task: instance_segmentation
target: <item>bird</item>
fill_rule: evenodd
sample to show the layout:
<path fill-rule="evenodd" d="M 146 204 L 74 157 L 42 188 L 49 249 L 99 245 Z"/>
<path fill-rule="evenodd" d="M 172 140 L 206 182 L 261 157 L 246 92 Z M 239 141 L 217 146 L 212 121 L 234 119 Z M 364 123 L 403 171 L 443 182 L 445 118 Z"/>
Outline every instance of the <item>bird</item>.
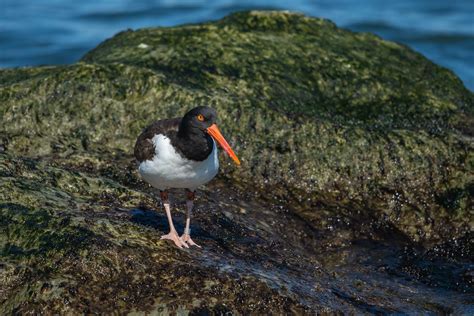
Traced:
<path fill-rule="evenodd" d="M 192 240 L 190 225 L 196 190 L 199 186 L 206 184 L 216 176 L 219 168 L 218 151 L 216 142 L 223 148 L 236 164 L 240 166 L 240 161 L 220 131 L 216 123 L 217 113 L 212 107 L 200 106 L 190 110 L 181 118 L 164 119 L 156 121 L 144 128 L 142 132 L 137 138 L 134 149 L 134 155 L 138 163 L 138 171 L 142 179 L 155 188 L 159 190 L 161 201 L 166 213 L 170 230 L 168 234 L 161 236 L 161 239 L 170 240 L 179 248 L 194 246 L 201 247 Z M 179 236 L 172 219 L 168 189 L 184 189 L 186 193 L 186 222 L 183 234 Z"/>

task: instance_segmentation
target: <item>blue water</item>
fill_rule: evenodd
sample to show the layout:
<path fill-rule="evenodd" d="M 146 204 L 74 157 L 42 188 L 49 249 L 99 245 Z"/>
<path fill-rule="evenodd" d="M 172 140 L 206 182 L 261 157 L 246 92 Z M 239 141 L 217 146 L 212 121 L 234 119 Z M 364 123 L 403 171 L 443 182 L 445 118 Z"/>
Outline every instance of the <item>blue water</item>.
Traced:
<path fill-rule="evenodd" d="M 258 0 L 226 0 L 206 1 L 202 0 L 172 1 L 119 0 L 111 1 L 86 0 L 76 1 L 54 0 L 0 0 L 0 67 L 10 67 L 49 64 L 63 64 L 75 62 L 88 51 L 107 38 L 122 30 L 154 26 L 171 26 L 186 23 L 192 23 L 220 18 L 236 10 L 259 9 L 282 9 L 298 11 L 312 16 L 328 18 L 339 26 L 356 31 L 374 32 L 384 38 L 407 44 L 433 61 L 454 71 L 463 81 L 469 89 L 474 90 L 474 0 L 399 0 L 395 1 L 373 0 L 276 0 L 272 1 Z"/>

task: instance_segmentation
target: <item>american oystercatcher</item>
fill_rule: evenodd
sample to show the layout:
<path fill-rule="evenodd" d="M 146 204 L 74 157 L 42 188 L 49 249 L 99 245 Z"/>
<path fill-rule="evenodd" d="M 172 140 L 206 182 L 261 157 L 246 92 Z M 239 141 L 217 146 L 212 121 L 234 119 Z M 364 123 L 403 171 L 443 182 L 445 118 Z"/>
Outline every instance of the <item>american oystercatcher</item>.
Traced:
<path fill-rule="evenodd" d="M 170 228 L 170 232 L 160 238 L 172 240 L 178 248 L 193 246 L 201 247 L 191 239 L 190 221 L 196 188 L 208 182 L 216 176 L 219 166 L 216 142 L 224 149 L 237 165 L 241 165 L 239 160 L 219 130 L 216 124 L 217 114 L 214 109 L 207 107 L 196 107 L 185 114 L 184 118 L 178 118 L 159 120 L 146 127 L 137 139 L 134 150 L 134 154 L 139 163 L 139 172 L 144 180 L 160 191 L 160 196 L 167 215 Z M 186 203 L 187 209 L 186 225 L 183 235 L 180 237 L 175 229 L 171 215 L 167 189 L 180 188 L 186 189 L 187 199 Z"/>

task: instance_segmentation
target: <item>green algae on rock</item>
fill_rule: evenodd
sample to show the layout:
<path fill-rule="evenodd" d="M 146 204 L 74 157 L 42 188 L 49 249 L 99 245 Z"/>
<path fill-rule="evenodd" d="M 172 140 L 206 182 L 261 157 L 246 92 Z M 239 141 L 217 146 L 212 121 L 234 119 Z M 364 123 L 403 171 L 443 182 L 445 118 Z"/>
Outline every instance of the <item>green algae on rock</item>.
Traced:
<path fill-rule="evenodd" d="M 255 200 L 264 205 L 254 207 L 270 217 L 282 208 L 305 221 L 301 234 L 318 242 L 293 240 L 302 247 L 340 249 L 361 238 L 383 239 L 390 233 L 400 240 L 405 236 L 420 241 L 436 242 L 466 236 L 472 228 L 474 184 L 474 96 L 452 72 L 436 65 L 407 47 L 364 33 L 354 33 L 338 28 L 329 21 L 286 12 L 251 12 L 234 13 L 218 21 L 170 28 L 153 28 L 122 32 L 101 44 L 73 65 L 0 70 L 0 173 L 2 184 L 0 191 L 2 219 L 0 234 L 1 256 L 9 260 L 0 276 L 9 288 L 0 294 L 0 303 L 9 302 L 1 312 L 42 305 L 32 297 L 42 289 L 41 279 L 48 279 L 45 293 L 79 292 L 78 297 L 87 297 L 85 287 L 64 285 L 66 281 L 101 280 L 100 271 L 109 271 L 116 278 L 99 281 L 92 293 L 114 292 L 114 299 L 125 293 L 136 301 L 129 308 L 139 310 L 142 302 L 132 293 L 146 289 L 141 284 L 150 284 L 147 300 L 176 291 L 168 278 L 162 288 L 150 269 L 159 269 L 159 278 L 165 278 L 165 266 L 172 261 L 173 271 L 199 282 L 199 272 L 207 277 L 225 269 L 220 265 L 235 246 L 230 259 L 239 261 L 251 247 L 233 240 L 231 233 L 216 252 L 226 253 L 216 265 L 204 268 L 195 256 L 193 266 L 198 272 L 185 274 L 186 266 L 172 260 L 182 256 L 161 244 L 149 245 L 158 240 L 157 231 L 131 223 L 128 211 L 143 203 L 153 209 L 152 193 L 137 178 L 132 160 L 133 143 L 140 130 L 154 119 L 179 116 L 194 106 L 207 105 L 217 109 L 222 130 L 243 162 L 238 170 L 225 162 L 217 184 L 229 181 L 243 191 L 256 191 Z M 398 308 L 387 301 L 361 306 L 350 302 L 363 292 L 335 291 L 331 294 L 302 299 L 302 291 L 273 292 L 276 287 L 266 287 L 258 277 L 260 270 L 252 274 L 246 286 L 260 288 L 278 303 L 275 312 L 325 310 L 357 311 L 376 312 L 405 311 L 413 305 Z M 192 305 L 215 311 L 239 310 L 229 298 L 224 305 L 200 301 L 226 288 L 219 300 L 238 291 L 236 279 L 224 273 L 227 283 L 216 290 L 219 279 L 203 285 L 207 294 L 197 291 Z M 228 214 L 224 211 L 231 203 L 222 205 L 207 197 L 217 212 L 215 220 L 238 236 L 252 233 L 233 222 L 239 211 Z M 28 269 L 18 267 L 29 260 L 42 267 L 38 252 L 47 252 L 45 274 L 31 275 Z M 147 308 L 177 309 L 176 298 L 146 302 Z M 262 260 L 262 265 L 281 265 L 281 269 L 294 268 L 294 263 L 283 263 L 284 254 L 276 250 L 270 254 L 282 261 Z M 127 265 L 137 259 L 144 268 L 136 281 Z M 82 272 L 68 276 L 75 259 L 84 260 Z M 115 272 L 106 267 L 118 253 L 128 255 L 116 262 Z M 59 294 L 51 294 L 60 311 L 67 312 Z M 64 255 L 71 259 L 55 268 L 50 265 Z M 168 260 L 147 258 L 147 252 L 169 256 Z M 83 310 L 87 304 L 73 299 L 74 310 Z M 205 231 L 212 232 L 212 224 L 202 215 Z M 24 279 L 15 279 L 13 271 L 19 268 Z M 134 284 L 127 288 L 120 276 Z M 113 310 L 112 300 L 102 312 Z M 136 245 L 140 253 L 132 252 L 130 243 Z M 261 311 L 257 305 L 255 310 L 240 310 L 244 313 Z M 372 297 L 364 296 L 367 302 L 378 302 Z M 90 252 L 99 257 L 102 263 L 90 257 Z M 94 273 L 86 271 L 88 265 L 94 266 Z M 252 297 L 240 297 L 241 301 L 249 302 Z M 264 222 L 264 216 L 251 215 Z M 209 250 L 208 257 L 219 256 Z M 310 261 L 319 257 L 312 253 Z"/>
<path fill-rule="evenodd" d="M 286 313 L 309 314 L 316 312 L 354 312 L 453 311 L 456 307 L 467 304 L 468 295 L 451 288 L 453 282 L 468 289 L 468 283 L 462 279 L 467 270 L 457 263 L 453 279 L 442 279 L 450 283 L 436 290 L 385 277 L 370 263 L 361 264 L 361 259 L 387 263 L 390 273 L 402 273 L 397 267 L 424 274 L 433 283 L 433 274 L 417 260 L 413 265 L 406 261 L 393 262 L 392 249 L 400 249 L 398 232 L 390 231 L 392 245 L 370 245 L 370 256 L 363 245 L 357 245 L 361 249 L 348 256 L 344 238 L 336 236 L 344 231 L 318 233 L 284 207 L 272 205 L 255 199 L 251 194 L 230 189 L 228 183 L 218 181 L 209 188 L 200 191 L 200 201 L 195 212 L 196 223 L 193 228 L 204 248 L 199 251 L 184 252 L 158 238 L 167 230 L 165 214 L 157 213 L 148 189 L 139 185 L 134 189 L 124 186 L 120 177 L 103 178 L 101 174 L 111 169 L 81 170 L 61 160 L 48 161 L 0 155 L 0 169 L 2 176 L 0 184 L 0 282 L 0 314 L 48 311 L 52 313 L 80 313 L 142 312 L 239 313 Z M 450 271 L 442 261 L 432 269 L 442 271 L 434 277 Z M 177 228 L 182 229 L 185 220 L 177 216 Z M 184 205 L 178 204 L 178 213 L 184 212 Z M 333 245 L 342 242 L 341 253 Z M 75 186 L 63 179 L 75 179 Z M 421 295 L 413 296 L 414 290 Z"/>
<path fill-rule="evenodd" d="M 336 197 L 369 210 L 388 213 L 392 220 L 400 217 L 399 227 L 417 239 L 441 239 L 436 231 L 454 218 L 455 228 L 466 224 L 467 215 L 451 218 L 440 199 L 454 190 L 465 192 L 456 212 L 463 215 L 473 200 L 468 188 L 473 185 L 472 124 L 474 97 L 450 71 L 437 66 L 412 50 L 369 34 L 356 34 L 337 28 L 331 22 L 288 13 L 251 12 L 234 14 L 217 22 L 171 28 L 156 28 L 122 32 L 92 50 L 77 65 L 2 71 L 2 134 L 9 152 L 34 156 L 58 153 L 62 155 L 76 151 L 129 151 L 136 135 L 151 119 L 181 115 L 184 109 L 199 105 L 211 105 L 219 111 L 221 122 L 243 159 L 245 167 L 238 170 L 225 167 L 236 179 L 260 184 L 263 191 L 267 185 L 282 187 L 281 196 L 295 195 L 302 200 L 326 200 L 330 204 Z"/>

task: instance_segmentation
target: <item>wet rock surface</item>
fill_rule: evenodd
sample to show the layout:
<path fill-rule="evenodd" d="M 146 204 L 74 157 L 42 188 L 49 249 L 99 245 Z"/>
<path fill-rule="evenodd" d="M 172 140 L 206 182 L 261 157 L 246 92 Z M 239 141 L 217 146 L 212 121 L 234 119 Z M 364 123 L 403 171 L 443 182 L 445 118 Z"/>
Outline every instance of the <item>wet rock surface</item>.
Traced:
<path fill-rule="evenodd" d="M 473 94 L 464 88 L 456 76 L 405 47 L 368 34 L 357 34 L 338 29 L 331 22 L 283 12 L 246 12 L 206 24 L 123 32 L 104 42 L 75 65 L 0 70 L 0 312 L 101 313 L 143 311 L 205 313 L 307 313 L 339 311 L 361 313 L 470 313 L 473 305 L 472 199 L 474 186 L 473 157 Z M 168 229 L 155 192 L 139 179 L 131 153 L 134 140 L 144 126 L 156 118 L 179 116 L 195 105 L 212 105 L 220 113 L 220 126 L 242 160 L 242 168 L 234 168 L 222 154 L 222 170 L 216 180 L 199 190 L 192 230 L 203 249 L 179 250 L 160 238 Z M 180 231 L 184 221 L 184 193 L 172 190 L 175 217 Z"/>

